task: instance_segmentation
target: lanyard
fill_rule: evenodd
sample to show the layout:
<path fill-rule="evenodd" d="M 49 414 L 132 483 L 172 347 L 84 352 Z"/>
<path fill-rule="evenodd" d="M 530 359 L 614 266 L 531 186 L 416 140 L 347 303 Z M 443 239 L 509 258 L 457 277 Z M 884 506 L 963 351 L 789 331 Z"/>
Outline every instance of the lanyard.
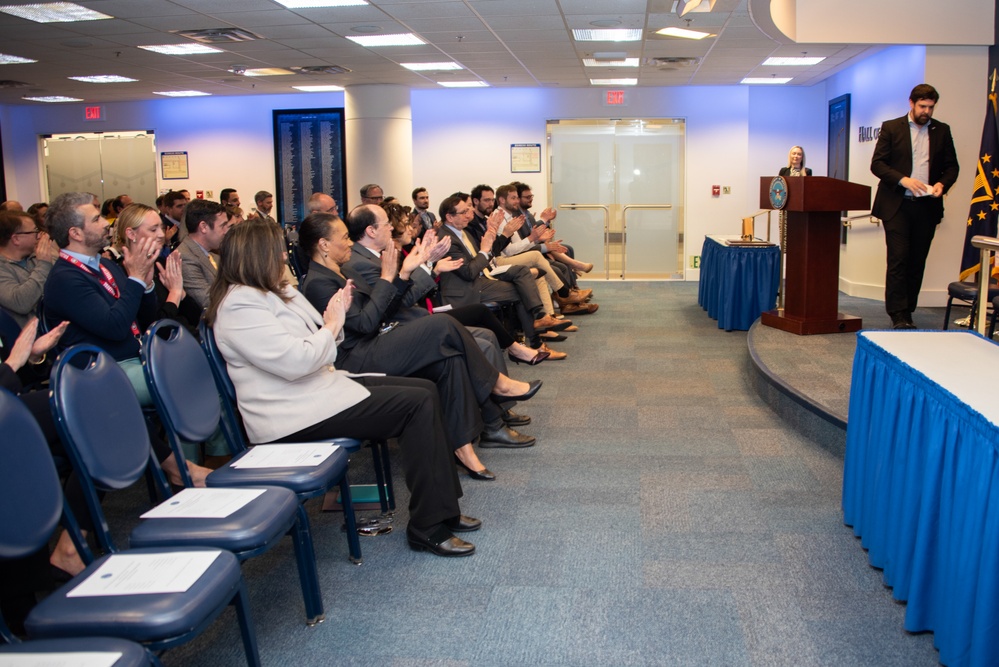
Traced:
<path fill-rule="evenodd" d="M 120 291 L 112 274 L 102 263 L 100 266 L 100 273 L 97 277 L 101 286 L 116 300 L 120 298 Z M 60 251 L 60 258 L 64 259 L 74 266 L 89 274 L 95 274 L 95 271 L 64 251 Z M 131 325 L 131 331 L 134 336 L 139 336 L 140 332 L 136 323 L 133 321 Z"/>

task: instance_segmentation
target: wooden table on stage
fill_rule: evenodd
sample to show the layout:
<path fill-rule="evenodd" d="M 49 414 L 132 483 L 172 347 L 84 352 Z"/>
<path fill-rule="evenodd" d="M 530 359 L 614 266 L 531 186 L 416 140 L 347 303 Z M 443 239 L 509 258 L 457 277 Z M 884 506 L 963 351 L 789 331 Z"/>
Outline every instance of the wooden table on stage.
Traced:
<path fill-rule="evenodd" d="M 784 252 L 786 259 L 784 309 L 764 312 L 760 321 L 765 325 L 800 335 L 859 331 L 862 325 L 861 318 L 838 313 L 838 294 L 841 212 L 847 210 L 868 210 L 870 206 L 871 187 L 831 178 L 813 177 L 787 177 L 787 202 L 784 208 L 787 212 L 787 238 Z M 772 210 L 769 193 L 772 177 L 760 177 L 760 207 Z"/>

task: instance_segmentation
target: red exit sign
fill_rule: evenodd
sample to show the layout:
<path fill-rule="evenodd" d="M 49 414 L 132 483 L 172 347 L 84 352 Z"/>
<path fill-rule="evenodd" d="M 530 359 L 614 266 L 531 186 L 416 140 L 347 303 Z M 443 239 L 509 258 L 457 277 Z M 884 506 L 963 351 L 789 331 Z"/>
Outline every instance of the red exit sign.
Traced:
<path fill-rule="evenodd" d="M 104 110 L 102 106 L 96 105 L 98 106 L 87 106 L 84 108 L 86 121 L 101 121 L 105 120 Z"/>
<path fill-rule="evenodd" d="M 628 101 L 625 90 L 608 90 L 604 92 L 604 101 L 603 99 L 604 106 L 626 106 Z"/>

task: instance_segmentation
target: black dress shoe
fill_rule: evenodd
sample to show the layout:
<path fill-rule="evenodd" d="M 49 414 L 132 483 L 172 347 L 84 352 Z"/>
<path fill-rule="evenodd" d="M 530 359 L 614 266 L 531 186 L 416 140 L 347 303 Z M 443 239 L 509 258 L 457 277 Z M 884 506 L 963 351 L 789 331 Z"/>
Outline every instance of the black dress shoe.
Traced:
<path fill-rule="evenodd" d="M 470 468 L 455 454 L 455 458 L 457 465 L 466 470 L 471 478 L 482 481 L 494 481 L 496 478 L 495 474 L 490 471 L 486 468 L 484 468 L 480 471 L 473 470 Z"/>
<path fill-rule="evenodd" d="M 508 410 L 501 416 L 505 424 L 512 427 L 529 425 L 531 422 L 531 417 L 524 415 L 519 415 L 510 410 Z"/>
<path fill-rule="evenodd" d="M 509 427 L 504 425 L 497 429 L 493 430 L 487 430 L 482 433 L 479 444 L 480 448 L 523 448 L 532 446 L 536 443 L 536 439 L 532 437 L 523 435 Z"/>
<path fill-rule="evenodd" d="M 890 314 L 893 330 L 913 330 L 917 328 L 912 321 L 911 316 L 907 311 L 902 311 Z"/>
<path fill-rule="evenodd" d="M 418 530 L 411 526 L 407 527 L 407 538 L 410 548 L 416 551 L 429 551 L 437 555 L 447 557 L 471 556 L 475 551 L 475 546 L 453 535 L 446 525 L 440 524 L 428 531 Z"/>
<path fill-rule="evenodd" d="M 533 397 L 538 391 L 543 384 L 543 380 L 536 380 L 529 383 L 529 389 L 524 394 L 513 396 L 505 396 L 494 393 L 490 397 L 501 403 L 507 401 L 526 401 Z"/>
<path fill-rule="evenodd" d="M 462 532 L 471 532 L 479 530 L 482 524 L 481 520 L 463 515 L 460 515 L 445 521 L 445 526 L 451 531 L 455 533 Z"/>

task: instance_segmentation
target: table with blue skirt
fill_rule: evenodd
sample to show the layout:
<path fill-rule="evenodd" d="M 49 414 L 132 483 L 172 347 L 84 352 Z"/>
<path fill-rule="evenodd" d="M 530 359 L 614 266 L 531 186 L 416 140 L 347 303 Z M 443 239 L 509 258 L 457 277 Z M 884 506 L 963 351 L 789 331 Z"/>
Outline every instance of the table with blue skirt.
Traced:
<path fill-rule="evenodd" d="M 710 235 L 705 237 L 701 253 L 698 304 L 705 309 L 710 317 L 718 321 L 718 328 L 728 330 L 748 330 L 762 312 L 773 309 L 776 304 L 781 256 L 779 246 L 731 246 L 726 244 L 727 238 Z"/>
<path fill-rule="evenodd" d="M 999 373 L 999 346 L 971 332 L 871 331 L 859 333 L 852 374 L 842 500 L 845 521 L 860 538 L 872 565 L 883 570 L 883 578 L 897 600 L 906 601 L 905 629 L 912 632 L 931 630 L 943 664 L 954 667 L 999 664 L 999 401 L 995 400 Z"/>

